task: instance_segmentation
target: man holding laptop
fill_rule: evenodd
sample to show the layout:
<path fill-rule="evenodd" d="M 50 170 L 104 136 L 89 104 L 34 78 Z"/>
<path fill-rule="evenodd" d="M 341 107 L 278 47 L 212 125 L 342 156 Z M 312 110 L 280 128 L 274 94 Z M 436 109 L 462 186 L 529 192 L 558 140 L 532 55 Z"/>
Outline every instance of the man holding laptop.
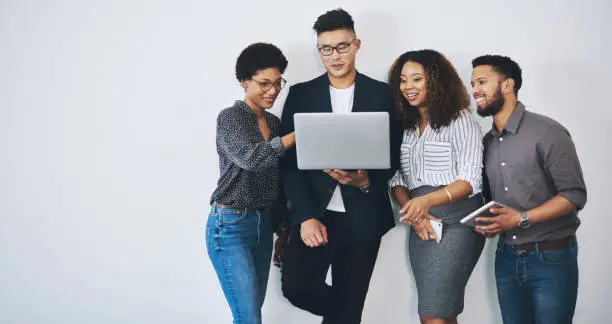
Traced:
<path fill-rule="evenodd" d="M 306 157 L 293 149 L 288 151 L 281 167 L 286 194 L 289 199 L 293 229 L 284 252 L 282 274 L 282 287 L 284 296 L 294 305 L 324 318 L 322 323 L 360 323 L 363 306 L 377 255 L 382 235 L 395 225 L 386 183 L 396 168 L 368 169 L 368 165 L 377 165 L 376 161 L 355 161 L 348 155 L 345 161 L 354 162 L 354 170 L 341 170 L 331 164 L 322 170 L 311 170 Z M 285 134 L 294 131 L 301 113 L 330 113 L 343 114 L 371 112 L 380 112 L 372 115 L 374 124 L 376 119 L 380 120 L 380 113 L 386 113 L 388 125 L 382 129 L 357 129 L 362 134 L 380 135 L 384 131 L 389 147 L 380 158 L 384 161 L 399 161 L 399 146 L 401 139 L 401 129 L 391 115 L 392 109 L 391 97 L 387 85 L 357 72 L 355 68 L 355 57 L 360 48 L 361 42 L 355 35 L 353 19 L 345 10 L 337 9 L 321 15 L 313 25 L 317 35 L 317 48 L 327 72 L 313 80 L 291 86 L 282 114 L 280 133 Z M 333 281 L 331 287 L 325 283 L 326 275 L 331 265 Z M 366 149 L 365 139 L 357 140 L 352 145 Z M 296 134 L 297 142 L 307 137 L 300 139 L 299 130 Z M 340 147 L 330 154 L 344 151 Z M 356 118 L 345 118 L 358 122 Z"/>
<path fill-rule="evenodd" d="M 472 85 L 478 113 L 482 116 L 493 116 L 493 127 L 484 137 L 485 194 L 489 193 L 488 198 L 508 207 L 491 208 L 492 217 L 478 217 L 476 230 L 487 236 L 500 235 L 496 256 L 495 268 L 498 297 L 504 324 L 545 323 L 563 324 L 572 322 L 577 296 L 578 281 L 577 246 L 575 233 L 580 223 L 577 214 L 585 205 L 587 197 L 584 179 L 574 144 L 567 129 L 552 119 L 526 110 L 524 105 L 516 98 L 522 82 L 521 70 L 517 63 L 505 56 L 487 55 L 473 59 Z"/>

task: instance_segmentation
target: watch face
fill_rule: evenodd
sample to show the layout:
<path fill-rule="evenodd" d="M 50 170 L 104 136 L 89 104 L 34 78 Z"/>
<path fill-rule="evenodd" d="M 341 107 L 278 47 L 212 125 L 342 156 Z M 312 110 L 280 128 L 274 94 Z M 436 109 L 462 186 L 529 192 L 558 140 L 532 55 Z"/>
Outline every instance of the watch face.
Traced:
<path fill-rule="evenodd" d="M 529 227 L 530 226 L 530 222 L 526 215 L 522 215 L 521 217 L 520 224 L 519 222 L 520 227 L 525 228 Z"/>

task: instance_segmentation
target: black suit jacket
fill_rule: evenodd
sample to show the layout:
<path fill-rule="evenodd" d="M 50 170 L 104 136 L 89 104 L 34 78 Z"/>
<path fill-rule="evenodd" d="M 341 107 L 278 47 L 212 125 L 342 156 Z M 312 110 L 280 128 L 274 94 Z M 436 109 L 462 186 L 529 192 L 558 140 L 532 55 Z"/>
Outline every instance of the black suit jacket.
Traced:
<path fill-rule="evenodd" d="M 387 84 L 357 73 L 355 83 L 352 112 L 381 111 L 389 112 L 390 119 L 391 169 L 385 170 L 368 170 L 370 181 L 370 189 L 368 193 L 362 192 L 359 188 L 348 185 L 341 185 L 341 192 L 347 215 L 346 220 L 349 226 L 358 237 L 366 239 L 380 237 L 395 225 L 388 193 L 388 181 L 398 167 L 401 139 L 403 130 L 395 117 L 390 91 Z M 307 219 L 322 217 L 338 182 L 322 171 L 316 170 L 298 170 L 295 148 L 287 151 L 285 157 L 281 162 L 281 172 L 283 179 L 285 192 L 290 203 L 291 224 L 297 226 Z M 324 74 L 310 81 L 298 84 L 291 87 L 282 112 L 280 135 L 286 135 L 294 130 L 294 114 L 305 112 L 332 112 L 328 75 Z M 376 132 L 376 129 L 364 129 L 363 132 Z"/>

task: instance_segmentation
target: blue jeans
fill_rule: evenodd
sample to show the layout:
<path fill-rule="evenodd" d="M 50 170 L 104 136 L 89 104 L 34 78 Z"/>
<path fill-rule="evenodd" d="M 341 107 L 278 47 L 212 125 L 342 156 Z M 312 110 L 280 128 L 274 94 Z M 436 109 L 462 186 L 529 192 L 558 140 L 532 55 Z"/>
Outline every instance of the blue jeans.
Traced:
<path fill-rule="evenodd" d="M 264 302 L 271 262 L 273 235 L 269 217 L 262 212 L 253 210 L 218 208 L 213 204 L 206 228 L 206 242 L 208 253 L 218 277 L 225 296 L 233 315 L 233 324 L 261 324 L 261 308 Z"/>
<path fill-rule="evenodd" d="M 498 297 L 504 324 L 561 324 L 572 323 L 577 298 L 578 280 L 578 269 L 577 258 L 578 246 L 575 242 L 566 248 L 554 250 L 540 251 L 520 251 L 500 241 L 496 253 L 495 269 Z"/>

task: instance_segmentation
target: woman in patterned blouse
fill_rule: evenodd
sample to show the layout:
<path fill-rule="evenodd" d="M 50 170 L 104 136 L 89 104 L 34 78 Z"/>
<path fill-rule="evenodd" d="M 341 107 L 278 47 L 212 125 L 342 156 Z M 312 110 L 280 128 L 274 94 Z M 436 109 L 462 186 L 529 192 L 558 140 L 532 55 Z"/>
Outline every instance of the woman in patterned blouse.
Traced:
<path fill-rule="evenodd" d="M 272 254 L 273 231 L 276 230 L 281 242 L 286 237 L 288 213 L 281 187 L 279 161 L 284 151 L 295 144 L 294 133 L 279 138 L 280 119 L 265 110 L 272 107 L 285 82 L 282 76 L 288 63 L 281 51 L 273 44 L 257 43 L 249 46 L 239 55 L 236 65 L 236 76 L 245 92 L 244 100 L 236 101 L 232 106 L 221 111 L 217 120 L 216 141 L 219 158 L 220 176 L 217 186 L 211 197 L 212 206 L 206 228 L 206 240 L 207 250 L 234 318 L 234 323 L 261 323 L 261 309 L 265 296 Z"/>

